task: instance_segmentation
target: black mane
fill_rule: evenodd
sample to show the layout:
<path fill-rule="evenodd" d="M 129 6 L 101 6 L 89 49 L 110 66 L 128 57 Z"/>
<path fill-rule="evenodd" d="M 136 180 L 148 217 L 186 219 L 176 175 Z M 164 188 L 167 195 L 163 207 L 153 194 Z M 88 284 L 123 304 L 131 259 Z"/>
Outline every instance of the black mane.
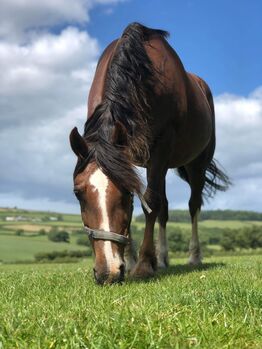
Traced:
<path fill-rule="evenodd" d="M 93 114 L 86 122 L 84 132 L 84 137 L 91 149 L 88 158 L 84 162 L 78 164 L 75 172 L 79 172 L 88 162 L 95 161 L 105 174 L 116 184 L 131 192 L 141 192 L 141 183 L 133 164 L 134 160 L 144 163 L 149 159 L 149 149 L 151 141 L 151 135 L 149 131 L 148 123 L 150 120 L 150 96 L 154 95 L 153 91 L 155 79 L 154 74 L 154 68 L 148 56 L 144 47 L 144 42 L 149 40 L 154 35 L 165 37 L 169 34 L 161 30 L 148 28 L 138 23 L 131 23 L 124 31 L 117 44 L 115 52 L 108 69 L 105 84 L 105 90 L 103 102 L 96 108 Z M 127 134 L 127 146 L 125 147 L 112 144 L 112 135 L 114 128 L 115 122 L 120 122 L 126 130 Z"/>

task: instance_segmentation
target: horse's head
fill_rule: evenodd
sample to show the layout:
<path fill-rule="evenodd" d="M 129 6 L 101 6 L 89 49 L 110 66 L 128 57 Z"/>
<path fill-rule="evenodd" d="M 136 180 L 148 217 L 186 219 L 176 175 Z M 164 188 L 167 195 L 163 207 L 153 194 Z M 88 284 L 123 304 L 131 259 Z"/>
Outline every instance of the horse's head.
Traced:
<path fill-rule="evenodd" d="M 92 245 L 95 257 L 94 275 L 97 282 L 101 284 L 108 283 L 121 282 L 124 278 L 125 267 L 124 260 L 124 248 L 128 241 L 129 227 L 132 215 L 133 203 L 133 197 L 132 193 L 121 186 L 115 184 L 100 168 L 94 158 L 90 157 L 91 147 L 82 136 L 78 132 L 76 128 L 70 133 L 70 141 L 72 149 L 77 156 L 78 160 L 74 176 L 74 192 L 80 204 L 83 223 L 90 238 Z M 121 137 L 119 130 L 115 137 Z"/>

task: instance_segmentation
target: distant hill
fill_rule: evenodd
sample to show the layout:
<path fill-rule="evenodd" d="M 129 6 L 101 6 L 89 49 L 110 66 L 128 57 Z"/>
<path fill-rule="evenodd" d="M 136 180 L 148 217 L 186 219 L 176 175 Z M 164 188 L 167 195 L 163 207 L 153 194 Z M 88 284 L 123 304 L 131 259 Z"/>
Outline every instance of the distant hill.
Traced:
<path fill-rule="evenodd" d="M 234 220 L 241 221 L 262 221 L 262 213 L 260 212 L 239 210 L 202 210 L 199 219 L 200 221 L 209 220 L 213 220 L 230 221 Z M 30 210 L 15 208 L 0 208 L 0 218 L 6 216 L 20 216 L 27 217 L 29 216 L 34 217 L 53 216 L 58 218 L 58 220 L 63 220 L 62 216 L 79 217 L 81 214 L 67 214 L 55 212 L 47 211 L 40 211 Z M 179 210 L 169 210 L 169 222 L 190 222 L 190 216 L 188 210 Z M 144 222 L 144 216 L 145 215 L 141 214 L 137 216 L 136 215 L 135 220 L 139 222 Z"/>
<path fill-rule="evenodd" d="M 209 220 L 213 220 L 230 221 L 234 220 L 243 221 L 262 221 L 262 213 L 252 211 L 230 210 L 202 210 L 199 219 L 200 221 Z M 190 216 L 188 210 L 169 210 L 169 222 L 190 222 Z M 142 214 L 138 216 L 136 218 L 137 221 L 144 221 L 144 215 Z"/>

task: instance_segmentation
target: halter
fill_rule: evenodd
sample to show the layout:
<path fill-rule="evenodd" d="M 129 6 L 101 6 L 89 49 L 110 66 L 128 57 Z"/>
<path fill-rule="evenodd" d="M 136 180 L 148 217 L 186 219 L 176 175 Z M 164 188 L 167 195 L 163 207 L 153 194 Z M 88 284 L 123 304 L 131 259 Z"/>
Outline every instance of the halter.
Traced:
<path fill-rule="evenodd" d="M 96 229 L 92 229 L 86 226 L 84 226 L 84 229 L 87 233 L 90 239 L 99 240 L 103 240 L 116 242 L 121 244 L 125 246 L 126 245 L 128 244 L 130 240 L 128 237 L 109 231 L 102 230 Z"/>
<path fill-rule="evenodd" d="M 109 231 L 102 230 L 98 229 L 92 229 L 84 225 L 84 229 L 87 233 L 90 239 L 96 240 L 100 240 L 111 241 L 119 243 L 125 246 L 126 245 L 131 241 L 128 237 Z M 148 213 L 150 214 L 152 211 L 146 202 L 143 196 L 139 194 L 139 198 L 142 204 Z M 130 194 L 133 196 L 133 193 Z"/>

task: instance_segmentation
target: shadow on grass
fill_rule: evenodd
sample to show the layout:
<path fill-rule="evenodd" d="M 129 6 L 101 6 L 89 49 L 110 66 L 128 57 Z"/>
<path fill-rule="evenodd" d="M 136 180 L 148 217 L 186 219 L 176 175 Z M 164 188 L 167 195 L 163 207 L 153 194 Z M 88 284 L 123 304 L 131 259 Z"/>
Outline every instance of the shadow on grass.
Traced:
<path fill-rule="evenodd" d="M 203 271 L 220 267 L 224 267 L 226 263 L 217 263 L 213 262 L 211 263 L 204 263 L 198 266 L 194 266 L 186 264 L 182 264 L 172 265 L 170 266 L 166 269 L 158 269 L 154 277 L 153 278 L 143 279 L 136 278 L 132 277 L 127 277 L 128 282 L 143 283 L 151 282 L 155 280 L 159 280 L 169 276 L 188 274 L 192 272 Z"/>

